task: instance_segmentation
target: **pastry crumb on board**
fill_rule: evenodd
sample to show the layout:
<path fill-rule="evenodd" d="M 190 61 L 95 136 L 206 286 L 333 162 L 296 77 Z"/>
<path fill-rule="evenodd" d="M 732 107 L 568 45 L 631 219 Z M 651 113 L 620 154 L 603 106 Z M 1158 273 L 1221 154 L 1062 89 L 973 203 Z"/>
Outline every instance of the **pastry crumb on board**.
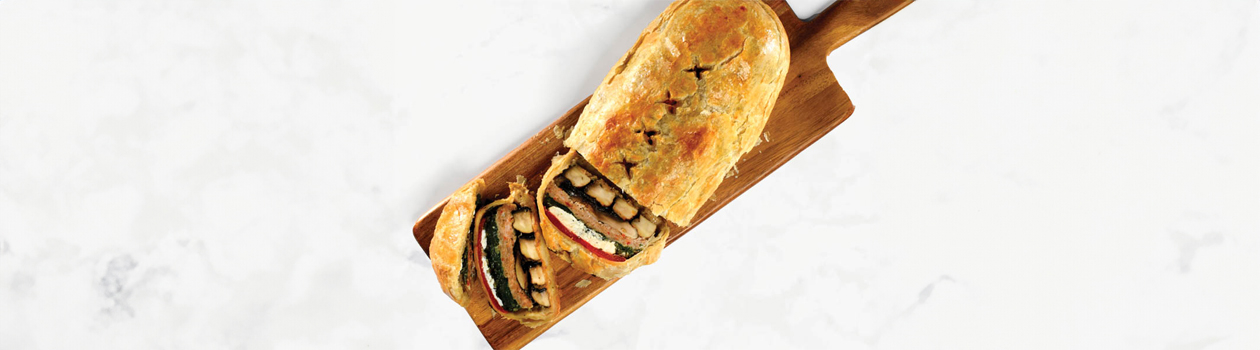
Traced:
<path fill-rule="evenodd" d="M 554 127 L 553 126 L 552 131 L 553 135 L 556 139 L 561 140 L 565 139 L 567 131 L 563 126 L 558 125 Z"/>

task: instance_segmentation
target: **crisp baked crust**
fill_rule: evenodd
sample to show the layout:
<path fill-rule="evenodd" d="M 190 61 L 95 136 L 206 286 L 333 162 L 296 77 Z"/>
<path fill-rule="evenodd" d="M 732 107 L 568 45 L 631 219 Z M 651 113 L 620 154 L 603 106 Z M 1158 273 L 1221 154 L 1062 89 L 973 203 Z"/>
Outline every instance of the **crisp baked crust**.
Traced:
<path fill-rule="evenodd" d="M 644 30 L 638 41 L 606 76 L 591 98 L 564 145 L 580 153 L 588 162 L 625 192 L 657 215 L 682 226 L 688 225 L 698 209 L 711 196 L 733 165 L 756 144 L 787 74 L 790 52 L 786 33 L 773 10 L 761 1 L 726 1 L 680 0 L 673 3 Z"/>
<path fill-rule="evenodd" d="M 660 233 L 646 248 L 625 261 L 612 261 L 599 257 L 566 235 L 553 225 L 547 217 L 540 212 L 540 223 L 542 235 L 549 249 L 558 256 L 567 261 L 575 268 L 605 279 L 611 279 L 621 277 L 643 265 L 651 264 L 657 261 L 669 237 L 669 226 L 665 225 L 659 226 Z M 553 164 L 543 176 L 543 181 L 537 196 L 537 209 L 546 210 L 544 203 L 545 189 L 566 169 L 576 160 L 577 153 L 572 151 L 560 157 L 553 158 Z"/>
<path fill-rule="evenodd" d="M 430 256 L 432 267 L 444 293 L 461 306 L 467 306 L 469 299 L 468 289 L 469 282 L 461 280 L 462 270 L 470 266 L 464 255 L 467 247 L 479 193 L 485 182 L 479 178 L 466 184 L 449 197 L 435 226 L 434 234 L 430 243 Z"/>

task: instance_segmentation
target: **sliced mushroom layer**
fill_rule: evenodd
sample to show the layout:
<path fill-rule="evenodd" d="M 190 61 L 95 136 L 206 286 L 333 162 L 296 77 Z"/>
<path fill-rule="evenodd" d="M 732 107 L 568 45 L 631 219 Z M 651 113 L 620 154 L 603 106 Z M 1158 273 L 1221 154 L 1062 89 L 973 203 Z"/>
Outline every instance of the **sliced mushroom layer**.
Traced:
<path fill-rule="evenodd" d="M 645 248 L 659 235 L 662 220 L 643 207 L 596 172 L 575 163 L 555 177 L 543 191 L 545 195 L 542 209 L 551 223 L 576 240 L 583 240 L 586 246 L 623 259 L 632 257 Z"/>

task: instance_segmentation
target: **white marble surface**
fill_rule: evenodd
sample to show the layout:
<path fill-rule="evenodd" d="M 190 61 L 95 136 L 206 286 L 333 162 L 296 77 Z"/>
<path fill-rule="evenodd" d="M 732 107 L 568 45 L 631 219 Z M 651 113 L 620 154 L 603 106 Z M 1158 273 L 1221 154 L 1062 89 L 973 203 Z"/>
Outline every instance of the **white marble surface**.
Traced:
<path fill-rule="evenodd" d="M 858 108 L 851 119 L 666 251 L 661 260 L 617 284 L 531 344 L 537 348 L 1154 349 L 1260 349 L 1260 4 L 1253 0 L 1062 1 L 922 0 L 830 55 L 829 63 Z M 482 348 L 487 346 L 462 310 L 440 293 L 426 258 L 408 232 L 413 220 L 445 195 L 592 91 L 597 81 L 666 3 L 604 1 L 68 1 L 0 0 L 0 349 L 382 349 Z M 816 10 L 830 1 L 792 1 L 799 8 Z"/>

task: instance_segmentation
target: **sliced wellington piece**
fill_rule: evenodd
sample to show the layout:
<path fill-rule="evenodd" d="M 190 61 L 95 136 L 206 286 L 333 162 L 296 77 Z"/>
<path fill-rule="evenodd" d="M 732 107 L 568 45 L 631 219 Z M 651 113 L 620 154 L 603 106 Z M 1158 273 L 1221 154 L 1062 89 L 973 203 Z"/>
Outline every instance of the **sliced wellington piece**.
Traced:
<path fill-rule="evenodd" d="M 479 192 L 484 185 L 484 181 L 479 178 L 465 185 L 450 196 L 436 224 L 434 234 L 430 244 L 430 257 L 432 266 L 444 293 L 461 306 L 467 307 L 470 299 L 468 287 L 472 285 L 475 274 L 470 271 L 472 267 L 470 257 L 472 244 L 469 245 Z"/>
<path fill-rule="evenodd" d="M 476 213 L 473 222 L 473 234 L 475 246 L 472 256 L 476 273 L 493 309 L 506 318 L 516 320 L 529 327 L 535 327 L 555 318 L 559 309 L 558 289 L 547 251 L 543 249 L 545 238 L 541 237 L 538 216 L 539 212 L 530 193 L 522 183 L 509 183 L 511 195 L 482 206 Z"/>
<path fill-rule="evenodd" d="M 571 152 L 553 160 L 552 167 L 544 174 L 542 184 L 537 195 L 537 207 L 541 209 L 540 224 L 542 236 L 548 248 L 580 270 L 607 279 L 621 277 L 638 267 L 656 262 L 669 234 L 669 229 L 663 220 L 612 184 L 575 152 Z"/>
<path fill-rule="evenodd" d="M 559 309 L 559 296 L 544 240 L 540 235 L 538 213 L 532 196 L 522 183 L 509 183 L 510 196 L 479 206 L 478 196 L 485 183 L 479 179 L 466 185 L 449 198 L 436 225 L 433 239 L 430 244 L 430 254 L 435 272 L 445 293 L 471 313 L 492 310 L 506 318 L 516 320 L 529 327 L 535 327 L 555 318 Z M 490 308 L 472 306 L 483 297 Z"/>

